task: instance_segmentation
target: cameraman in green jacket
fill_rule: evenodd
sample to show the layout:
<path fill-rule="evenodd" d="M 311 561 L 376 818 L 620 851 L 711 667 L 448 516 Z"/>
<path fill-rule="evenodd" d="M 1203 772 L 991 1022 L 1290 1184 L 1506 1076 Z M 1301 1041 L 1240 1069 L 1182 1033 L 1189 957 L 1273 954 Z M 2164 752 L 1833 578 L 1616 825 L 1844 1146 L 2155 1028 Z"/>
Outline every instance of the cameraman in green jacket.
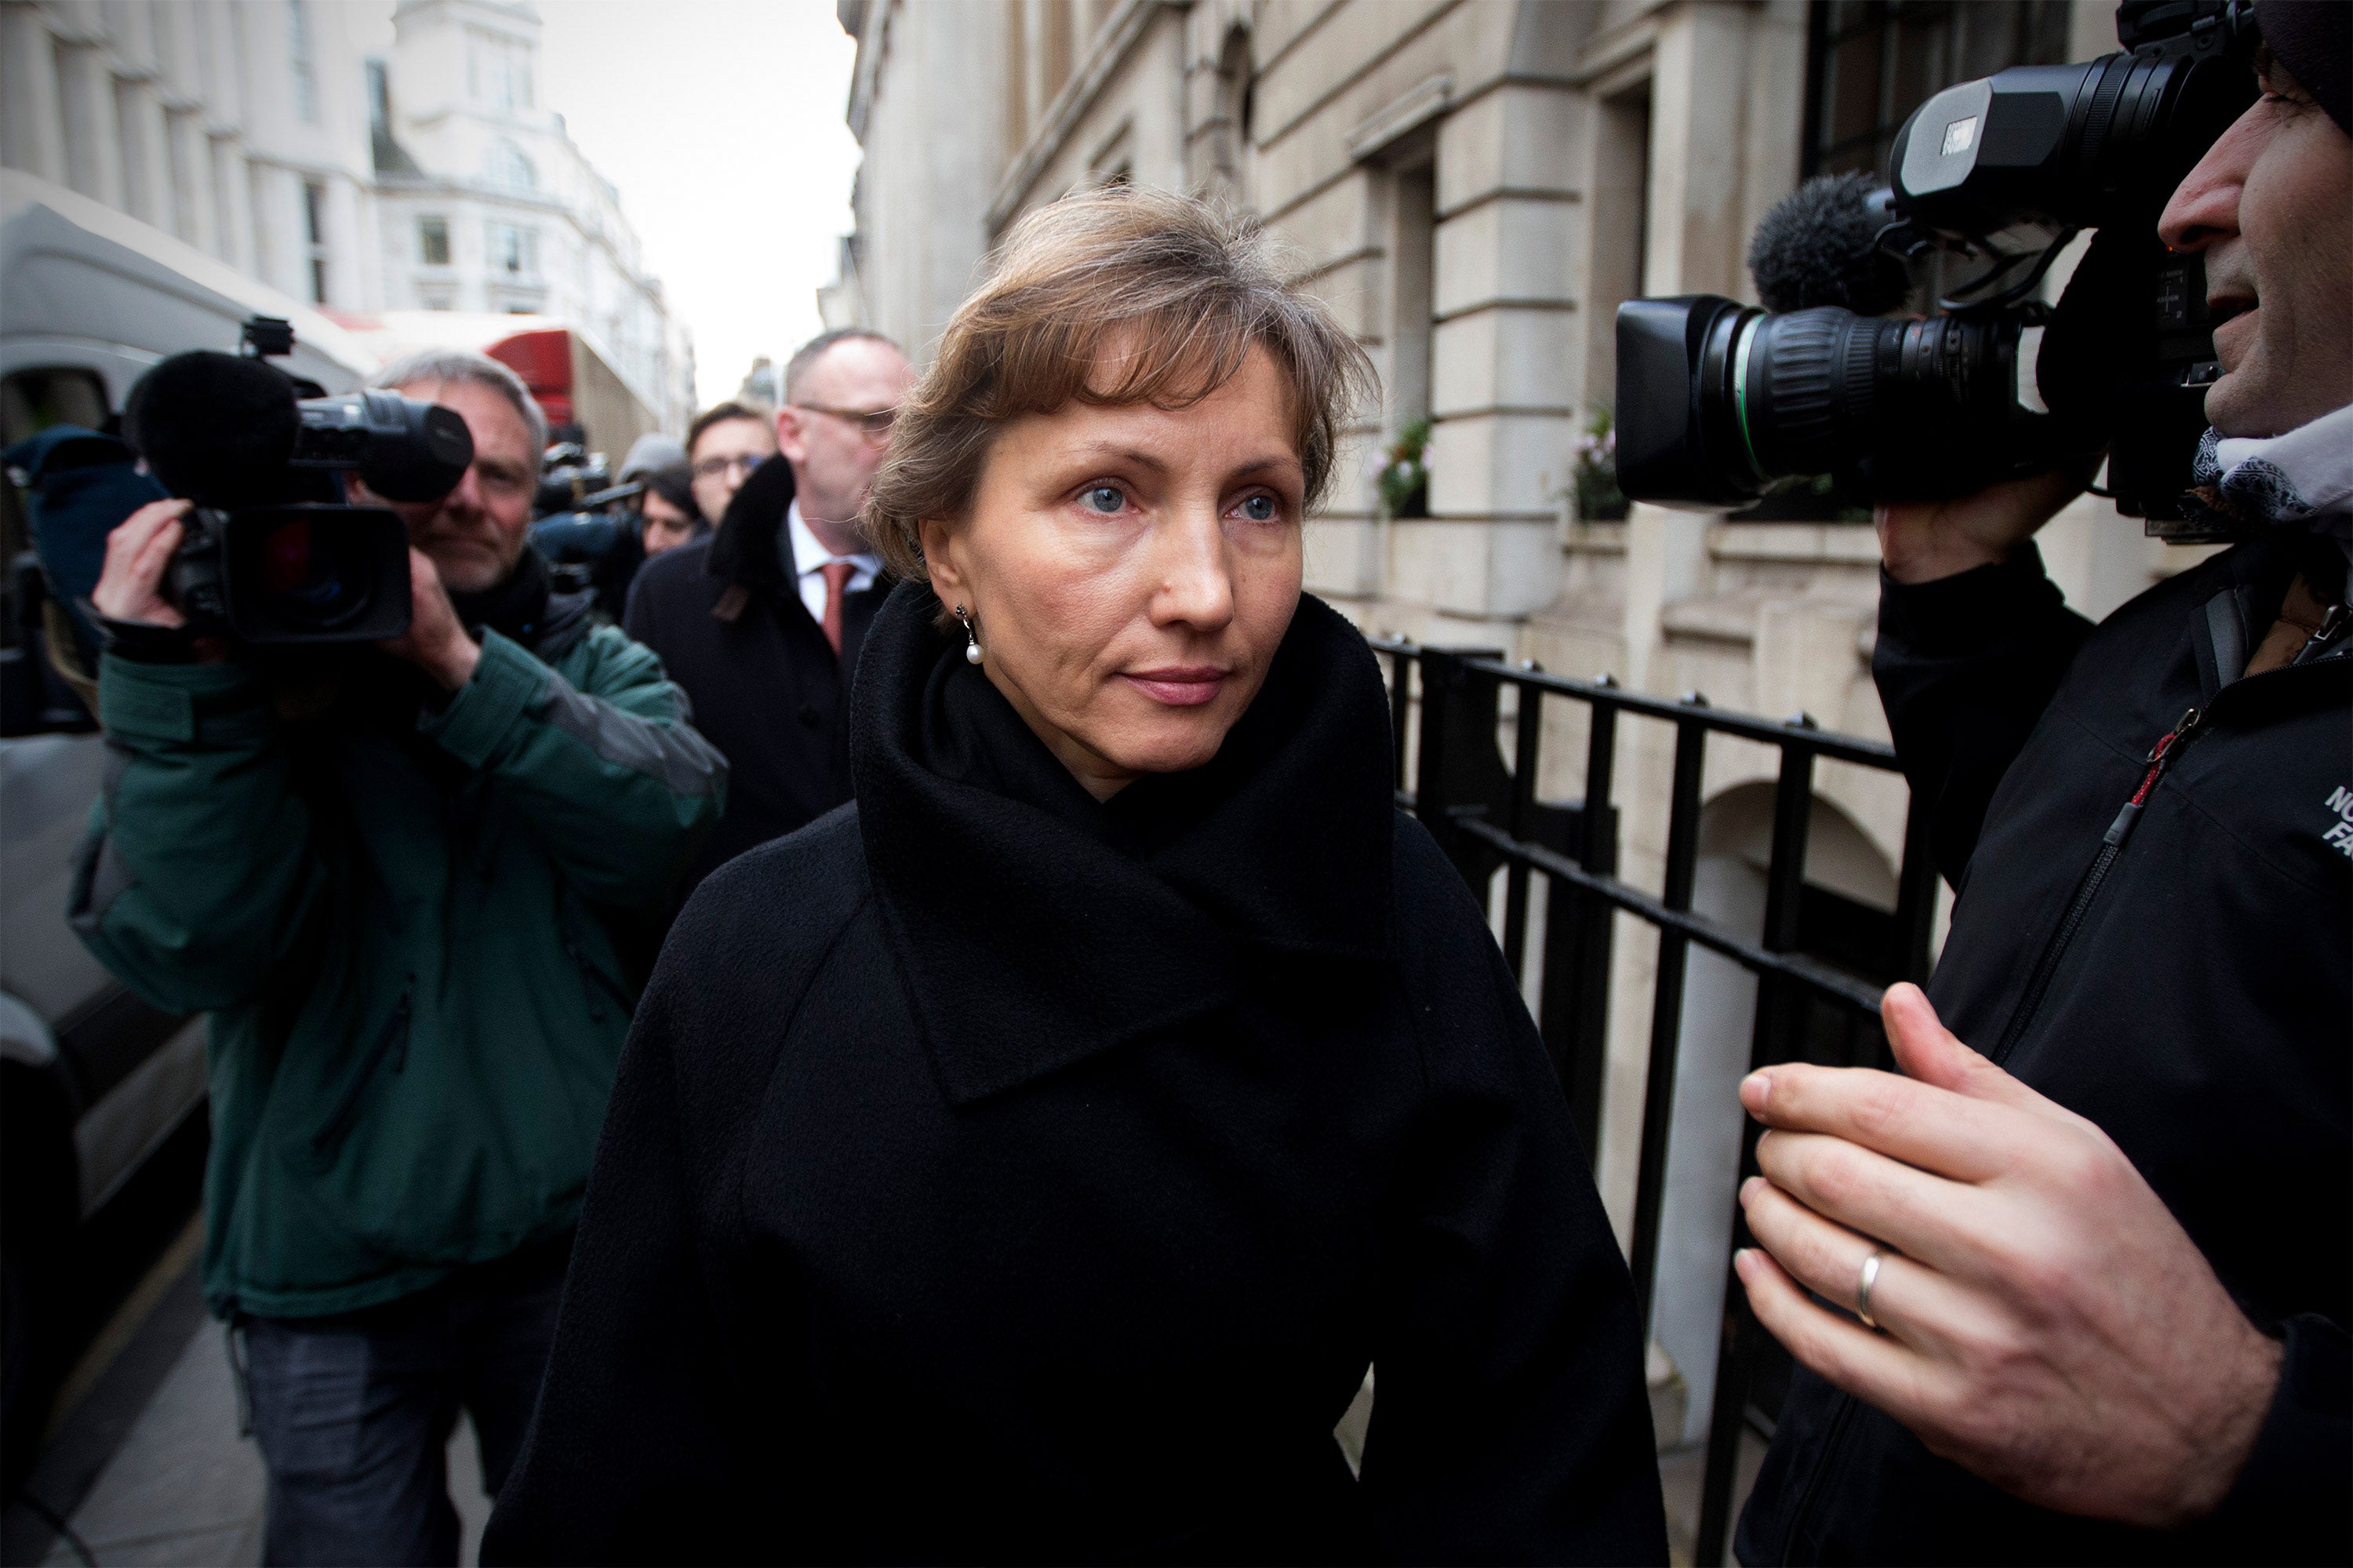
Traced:
<path fill-rule="evenodd" d="M 153 503 L 114 530 L 92 602 L 113 635 L 99 679 L 110 766 L 83 851 L 70 916 L 80 937 L 111 969 L 158 1007 L 210 1012 L 212 1148 L 206 1185 L 205 1290 L 231 1332 L 269 1481 L 268 1562 L 454 1563 L 459 1537 L 443 1459 L 459 1408 L 473 1416 L 488 1492 L 496 1492 L 520 1444 L 545 1360 L 572 1231 L 636 991 L 632 918 L 663 908 L 723 807 L 726 769 L 652 652 L 590 616 L 587 595 L 557 593 L 528 535 L 545 419 L 515 375 L 481 355 L 436 352 L 393 366 L 377 384 L 454 408 L 467 420 L 476 456 L 459 485 L 438 503 L 393 503 L 410 533 L 413 620 L 406 635 L 372 649 L 308 651 L 300 665 L 154 630 L 183 625 L 162 588 L 187 503 Z"/>

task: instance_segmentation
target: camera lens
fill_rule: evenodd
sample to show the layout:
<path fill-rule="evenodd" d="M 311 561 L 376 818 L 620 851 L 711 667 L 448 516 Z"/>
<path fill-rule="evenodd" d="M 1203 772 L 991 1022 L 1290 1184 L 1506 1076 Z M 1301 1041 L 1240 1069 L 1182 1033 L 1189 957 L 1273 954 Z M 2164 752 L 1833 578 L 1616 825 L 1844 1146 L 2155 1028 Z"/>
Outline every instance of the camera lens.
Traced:
<path fill-rule="evenodd" d="M 1829 306 L 1775 314 L 1714 296 L 1628 302 L 1619 314 L 1619 450 L 1620 488 L 1633 500 L 1736 506 L 1786 480 L 1831 473 L 1858 493 L 1895 500 L 1964 493 L 2050 455 L 2075 432 L 2037 407 L 2032 354 L 2020 364 L 2027 313 L 2010 310 L 1914 320 L 1872 317 Z"/>
<path fill-rule="evenodd" d="M 325 520 L 293 514 L 255 536 L 249 580 L 259 591 L 261 601 L 253 607 L 279 624 L 330 632 L 365 615 L 373 599 L 373 561 L 370 552 L 351 528 L 337 528 Z"/>
<path fill-rule="evenodd" d="M 1998 437 L 2016 408 L 2014 356 L 2020 323 L 2010 316 L 1895 320 L 1860 316 L 1834 306 L 1782 314 L 1754 314 L 1741 325 L 1730 388 L 1745 450 L 1759 481 L 1860 470 L 1866 464 L 1891 471 L 1871 476 L 1884 484 L 1902 474 L 1932 488 L 1975 448 Z"/>

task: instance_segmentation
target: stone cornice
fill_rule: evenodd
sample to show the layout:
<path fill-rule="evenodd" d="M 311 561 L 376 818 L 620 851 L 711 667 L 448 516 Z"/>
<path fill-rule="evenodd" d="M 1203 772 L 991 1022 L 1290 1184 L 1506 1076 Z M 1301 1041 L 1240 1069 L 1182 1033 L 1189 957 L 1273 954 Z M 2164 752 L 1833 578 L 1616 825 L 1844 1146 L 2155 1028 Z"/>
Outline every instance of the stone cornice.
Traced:
<path fill-rule="evenodd" d="M 1660 7 L 1654 8 L 1620 23 L 1607 33 L 1588 37 L 1578 61 L 1569 77 L 1570 84 L 1581 88 L 1599 87 L 1620 69 L 1637 63 L 1655 48 L 1661 26 Z"/>
<path fill-rule="evenodd" d="M 855 19 L 859 24 L 852 82 L 845 113 L 846 122 L 861 147 L 882 58 L 886 52 L 889 18 L 901 0 L 860 0 L 856 8 Z M 836 14 L 846 28 L 853 17 L 839 6 Z"/>
<path fill-rule="evenodd" d="M 1441 70 L 1418 84 L 1368 117 L 1345 134 L 1345 141 L 1351 160 L 1360 162 L 1377 159 L 1415 131 L 1444 114 L 1451 104 L 1452 72 Z"/>

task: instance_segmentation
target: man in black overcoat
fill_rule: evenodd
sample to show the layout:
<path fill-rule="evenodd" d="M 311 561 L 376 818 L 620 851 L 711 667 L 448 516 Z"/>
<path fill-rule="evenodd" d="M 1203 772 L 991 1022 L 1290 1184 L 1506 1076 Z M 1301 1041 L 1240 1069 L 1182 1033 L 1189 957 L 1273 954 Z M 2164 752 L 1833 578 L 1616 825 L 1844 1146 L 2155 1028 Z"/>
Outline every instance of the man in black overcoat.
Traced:
<path fill-rule="evenodd" d="M 889 448 L 891 418 L 913 377 L 904 355 L 888 339 L 855 329 L 822 334 L 787 363 L 776 428 L 779 458 L 760 465 L 735 493 L 712 536 L 665 553 L 644 567 L 632 589 L 624 621 L 628 634 L 658 652 L 670 678 L 691 697 L 696 726 L 729 760 L 731 779 L 727 809 L 685 888 L 742 851 L 789 832 L 851 798 L 847 741 L 850 686 L 865 630 L 892 584 L 855 528 L 869 486 Z"/>

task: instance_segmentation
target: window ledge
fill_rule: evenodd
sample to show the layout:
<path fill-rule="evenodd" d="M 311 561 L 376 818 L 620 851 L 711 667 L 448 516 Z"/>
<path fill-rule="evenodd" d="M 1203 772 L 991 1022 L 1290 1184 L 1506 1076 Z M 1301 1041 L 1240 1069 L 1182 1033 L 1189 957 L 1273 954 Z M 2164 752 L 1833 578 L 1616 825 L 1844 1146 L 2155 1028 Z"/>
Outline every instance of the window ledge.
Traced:
<path fill-rule="evenodd" d="M 1881 557 L 1875 531 L 1866 524 L 1843 523 L 1744 523 L 1717 524 L 1708 531 L 1709 555 L 1719 560 L 1792 562 L 1876 567 Z"/>

